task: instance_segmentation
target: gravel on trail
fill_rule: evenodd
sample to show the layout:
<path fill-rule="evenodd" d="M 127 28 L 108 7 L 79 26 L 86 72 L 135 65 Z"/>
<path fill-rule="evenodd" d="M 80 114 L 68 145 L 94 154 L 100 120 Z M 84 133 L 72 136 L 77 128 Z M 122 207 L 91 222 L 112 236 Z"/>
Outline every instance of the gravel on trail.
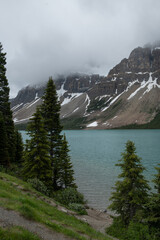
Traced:
<path fill-rule="evenodd" d="M 2 209 L 4 208 L 0 207 L 0 226 L 2 227 L 19 226 L 20 226 L 33 233 L 38 235 L 41 238 L 45 240 L 71 240 L 71 238 L 67 237 L 62 234 L 55 232 L 49 229 L 43 225 L 30 220 L 25 219 L 25 218 L 18 213 L 14 211 L 10 210 Z"/>

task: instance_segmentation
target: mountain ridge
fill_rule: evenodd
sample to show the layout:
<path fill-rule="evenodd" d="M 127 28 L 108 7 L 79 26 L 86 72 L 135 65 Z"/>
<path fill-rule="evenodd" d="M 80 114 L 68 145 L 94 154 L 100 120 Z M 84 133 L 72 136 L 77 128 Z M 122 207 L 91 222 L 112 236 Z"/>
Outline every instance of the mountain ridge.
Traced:
<path fill-rule="evenodd" d="M 160 41 L 155 44 L 136 48 L 130 53 L 129 58 L 125 58 L 118 64 L 110 70 L 107 76 L 80 74 L 74 74 L 57 78 L 55 82 L 58 97 L 61 103 L 61 115 L 62 123 L 68 124 L 67 120 L 73 122 L 73 129 L 74 127 L 74 121 L 79 122 L 78 128 L 97 129 L 105 129 L 116 128 L 132 124 L 138 124 L 136 125 L 146 124 L 153 120 L 160 109 Z M 30 119 L 35 110 L 37 105 L 41 104 L 41 98 L 45 89 L 45 85 L 38 88 L 36 88 L 29 86 L 19 91 L 17 97 L 11 101 L 11 104 L 13 112 L 13 117 L 16 124 L 25 123 Z"/>

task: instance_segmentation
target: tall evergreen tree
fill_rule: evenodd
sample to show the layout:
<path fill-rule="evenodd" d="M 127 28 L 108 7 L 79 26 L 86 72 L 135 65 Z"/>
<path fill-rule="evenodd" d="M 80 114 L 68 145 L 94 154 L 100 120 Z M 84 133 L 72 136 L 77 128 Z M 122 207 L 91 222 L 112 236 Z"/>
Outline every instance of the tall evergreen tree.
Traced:
<path fill-rule="evenodd" d="M 157 174 L 155 174 L 155 179 L 152 181 L 156 184 L 155 185 L 156 192 L 151 195 L 149 203 L 146 206 L 145 212 L 146 216 L 146 220 L 150 226 L 151 232 L 153 227 L 155 229 L 154 232 L 155 233 L 156 233 L 155 239 L 160 239 L 160 163 L 159 166 L 155 167 L 156 171 L 157 169 Z"/>
<path fill-rule="evenodd" d="M 5 124 L 6 131 L 8 144 L 8 151 L 11 163 L 13 160 L 14 162 L 15 154 L 15 141 L 14 128 L 14 124 L 12 118 L 12 113 L 10 108 L 9 95 L 9 90 L 8 81 L 6 77 L 6 67 L 5 69 L 6 61 L 6 53 L 3 53 L 3 50 L 1 42 L 0 44 L 0 111 L 2 112 Z"/>
<path fill-rule="evenodd" d="M 9 160 L 8 147 L 7 136 L 4 122 L 3 115 L 0 111 L 0 165 L 1 165 L 5 168 L 7 168 L 9 165 Z"/>
<path fill-rule="evenodd" d="M 115 192 L 112 193 L 112 198 L 111 196 L 112 203 L 109 208 L 113 210 L 118 214 L 120 215 L 122 222 L 127 226 L 130 222 L 135 216 L 138 210 L 142 210 L 144 208 L 144 204 L 147 202 L 148 198 L 147 190 L 149 189 L 147 182 L 142 174 L 144 169 L 140 162 L 141 159 L 137 156 L 135 151 L 136 149 L 134 144 L 131 140 L 126 143 L 126 148 L 124 153 L 122 153 L 122 159 L 121 159 L 119 164 L 115 165 L 121 167 L 122 171 L 118 178 L 122 178 L 122 181 L 117 181 L 115 185 Z"/>
<path fill-rule="evenodd" d="M 23 142 L 21 134 L 18 130 L 15 129 L 15 163 L 16 163 L 20 166 L 22 164 L 23 148 Z"/>
<path fill-rule="evenodd" d="M 61 161 L 60 178 L 60 183 L 62 187 L 63 188 L 72 187 L 76 187 L 76 184 L 74 182 L 74 176 L 73 178 L 74 172 L 73 167 L 70 159 L 68 145 L 65 134 L 64 134 L 62 142 L 61 153 Z"/>
<path fill-rule="evenodd" d="M 60 123 L 60 104 L 57 97 L 56 88 L 52 78 L 50 76 L 43 98 L 43 102 L 41 108 L 42 115 L 44 119 L 45 127 L 48 133 L 48 137 L 50 146 L 49 151 L 52 164 L 53 172 L 53 186 L 54 190 L 58 190 L 60 186 L 60 171 L 61 165 L 60 158 L 62 142 L 62 134 L 61 136 L 62 127 Z"/>
<path fill-rule="evenodd" d="M 50 187 L 51 183 L 52 174 L 51 163 L 49 155 L 49 144 L 47 138 L 47 133 L 45 129 L 44 130 L 44 125 L 40 110 L 37 107 L 37 110 L 28 126 L 28 134 L 31 138 L 27 141 L 24 153 L 24 165 L 22 173 L 25 179 L 33 178 L 37 178 L 42 181 L 45 185 Z"/>

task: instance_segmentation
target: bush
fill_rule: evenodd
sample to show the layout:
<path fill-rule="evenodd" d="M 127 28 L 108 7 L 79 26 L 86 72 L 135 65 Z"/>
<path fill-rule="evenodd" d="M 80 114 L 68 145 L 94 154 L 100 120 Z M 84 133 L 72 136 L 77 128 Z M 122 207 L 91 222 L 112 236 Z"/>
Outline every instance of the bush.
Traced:
<path fill-rule="evenodd" d="M 144 224 L 136 222 L 131 222 L 129 225 L 127 233 L 128 237 L 129 240 L 148 240 L 152 239 L 151 235 L 150 235 L 148 226 Z"/>
<path fill-rule="evenodd" d="M 84 206 L 84 205 L 76 203 L 70 203 L 68 206 L 70 209 L 75 211 L 81 215 L 87 215 L 87 212 Z"/>
<path fill-rule="evenodd" d="M 121 217 L 114 217 L 113 222 L 113 223 L 110 227 L 106 229 L 106 233 L 121 240 L 128 240 L 127 234 L 127 230 L 123 223 L 122 222 L 120 218 Z"/>
<path fill-rule="evenodd" d="M 34 179 L 28 179 L 27 182 L 34 188 L 38 191 L 48 196 L 49 196 L 49 192 L 45 184 L 37 178 L 32 178 Z"/>
<path fill-rule="evenodd" d="M 110 227 L 106 229 L 106 233 L 121 240 L 148 240 L 152 239 L 156 240 L 160 239 L 156 237 L 159 235 L 154 231 L 151 232 L 148 225 L 143 223 L 132 221 L 130 223 L 128 227 L 126 227 L 120 218 L 121 217 L 115 217 L 113 223 Z"/>
<path fill-rule="evenodd" d="M 55 199 L 62 204 L 67 205 L 67 206 L 72 203 L 84 204 L 85 203 L 84 198 L 85 197 L 74 188 L 66 188 L 66 189 L 58 191 L 55 196 Z"/>

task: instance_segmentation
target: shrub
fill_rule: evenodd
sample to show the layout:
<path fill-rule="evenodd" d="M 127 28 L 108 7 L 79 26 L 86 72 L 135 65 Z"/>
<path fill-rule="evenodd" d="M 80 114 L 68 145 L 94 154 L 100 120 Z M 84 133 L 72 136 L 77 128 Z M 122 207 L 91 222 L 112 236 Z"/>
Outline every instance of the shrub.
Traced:
<path fill-rule="evenodd" d="M 49 196 L 49 192 L 47 188 L 44 183 L 37 178 L 32 178 L 34 179 L 28 179 L 27 182 L 34 188 L 38 191 L 48 196 Z"/>
<path fill-rule="evenodd" d="M 75 188 L 66 188 L 66 189 L 58 191 L 55 196 L 56 200 L 61 203 L 68 206 L 69 204 L 74 203 L 83 204 L 85 203 L 83 194 L 79 193 Z"/>
<path fill-rule="evenodd" d="M 127 230 L 123 223 L 124 222 L 122 222 L 120 217 L 114 217 L 113 222 L 113 223 L 110 227 L 106 229 L 106 233 L 121 240 L 128 240 L 126 232 L 127 232 Z"/>
<path fill-rule="evenodd" d="M 68 206 L 70 209 L 75 211 L 81 215 L 87 215 L 87 212 L 83 204 L 74 203 L 70 203 Z"/>
<path fill-rule="evenodd" d="M 148 226 L 144 224 L 137 222 L 131 222 L 129 225 L 127 233 L 128 237 L 129 240 L 148 240 L 152 239 L 151 235 L 150 235 Z"/>

